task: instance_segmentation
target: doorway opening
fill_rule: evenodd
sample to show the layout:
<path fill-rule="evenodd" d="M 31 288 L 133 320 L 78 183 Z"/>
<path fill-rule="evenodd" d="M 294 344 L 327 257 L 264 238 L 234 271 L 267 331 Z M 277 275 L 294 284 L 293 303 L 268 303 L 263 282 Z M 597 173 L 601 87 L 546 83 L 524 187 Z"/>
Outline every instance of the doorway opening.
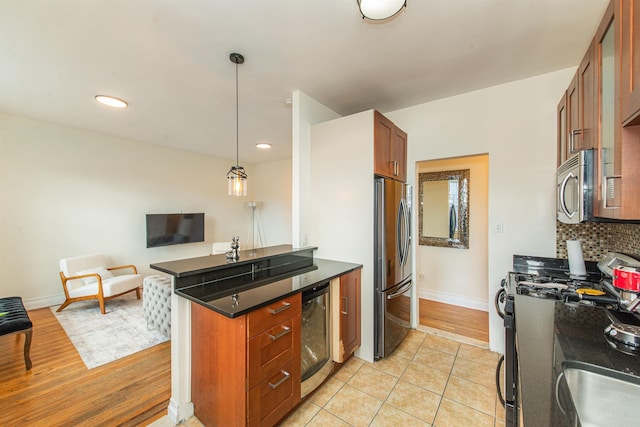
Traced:
<path fill-rule="evenodd" d="M 489 160 L 488 153 L 469 156 L 422 161 L 416 164 L 417 178 L 422 173 L 453 171 L 468 169 L 470 175 L 468 185 L 468 248 L 438 246 L 426 244 L 416 244 L 416 272 L 418 324 L 420 328 L 482 345 L 488 345 L 489 337 L 489 318 L 488 314 L 490 307 L 488 285 L 488 182 Z M 418 221 L 429 221 L 428 217 L 434 210 L 434 199 L 420 193 L 416 199 L 421 201 L 415 216 Z M 420 236 L 416 241 L 430 242 L 429 236 Z M 420 187 L 416 191 L 430 191 L 431 186 Z M 430 228 L 416 226 L 416 233 Z M 444 204 L 443 211 L 451 211 L 450 206 Z M 414 182 L 422 182 L 418 179 Z"/>

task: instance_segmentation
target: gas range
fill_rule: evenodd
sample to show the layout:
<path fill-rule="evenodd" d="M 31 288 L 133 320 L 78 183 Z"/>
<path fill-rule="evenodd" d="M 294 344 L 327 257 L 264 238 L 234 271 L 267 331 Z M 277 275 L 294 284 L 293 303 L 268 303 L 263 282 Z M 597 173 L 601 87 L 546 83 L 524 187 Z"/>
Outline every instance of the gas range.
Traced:
<path fill-rule="evenodd" d="M 618 309 L 618 298 L 610 294 L 600 281 L 595 281 L 588 278 L 564 277 L 518 272 L 509 272 L 506 287 L 507 294 L 516 294 L 531 297 L 562 301 L 568 304 L 582 304 L 612 309 Z"/>

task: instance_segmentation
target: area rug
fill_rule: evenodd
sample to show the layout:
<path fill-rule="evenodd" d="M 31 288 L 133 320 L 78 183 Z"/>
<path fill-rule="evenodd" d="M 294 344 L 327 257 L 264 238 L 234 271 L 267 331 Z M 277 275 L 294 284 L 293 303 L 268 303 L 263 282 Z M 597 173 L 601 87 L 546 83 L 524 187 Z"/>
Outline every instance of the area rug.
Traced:
<path fill-rule="evenodd" d="M 106 303 L 106 314 L 102 315 L 97 300 L 93 300 L 77 302 L 71 304 L 58 314 L 55 310 L 60 306 L 51 307 L 52 311 L 75 347 L 88 369 L 91 369 L 143 350 L 166 341 L 170 338 L 155 329 L 148 330 L 143 314 L 142 300 L 137 300 L 134 292 L 111 300 Z"/>

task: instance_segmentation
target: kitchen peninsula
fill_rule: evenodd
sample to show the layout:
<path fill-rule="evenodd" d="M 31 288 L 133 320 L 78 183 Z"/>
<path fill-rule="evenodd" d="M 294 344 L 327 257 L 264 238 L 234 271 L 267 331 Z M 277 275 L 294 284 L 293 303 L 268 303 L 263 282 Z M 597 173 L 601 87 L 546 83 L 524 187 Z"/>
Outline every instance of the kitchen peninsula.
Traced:
<path fill-rule="evenodd" d="M 173 275 L 172 314 L 172 395 L 169 407 L 169 416 L 175 423 L 195 414 L 206 425 L 274 425 L 301 402 L 301 353 L 302 295 L 325 284 L 330 290 L 330 314 L 332 319 L 330 357 L 339 362 L 346 360 L 359 344 L 359 327 L 360 265 L 313 258 L 314 247 L 293 248 L 290 244 L 240 252 L 238 261 L 229 260 L 222 254 L 152 264 L 151 268 Z"/>

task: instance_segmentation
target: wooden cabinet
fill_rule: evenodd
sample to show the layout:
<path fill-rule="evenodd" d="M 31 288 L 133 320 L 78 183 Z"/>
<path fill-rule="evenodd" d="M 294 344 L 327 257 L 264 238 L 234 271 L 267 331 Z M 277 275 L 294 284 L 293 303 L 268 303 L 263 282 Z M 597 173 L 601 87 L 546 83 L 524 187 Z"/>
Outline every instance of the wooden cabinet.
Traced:
<path fill-rule="evenodd" d="M 407 143 L 407 134 L 399 128 L 390 120 L 377 111 L 374 111 L 374 173 L 383 176 L 404 182 L 406 182 L 406 165 Z"/>
<path fill-rule="evenodd" d="M 576 73 L 565 93 L 558 104 L 558 165 L 559 165 L 580 150 L 597 148 L 597 104 L 598 100 L 597 93 L 597 79 L 595 61 L 595 45 L 593 41 L 584 56 Z"/>
<path fill-rule="evenodd" d="M 334 362 L 344 363 L 354 352 L 361 344 L 361 314 L 360 310 L 361 290 L 361 268 L 341 276 L 334 283 L 336 284 L 332 288 L 332 305 L 338 308 L 333 310 L 333 331 L 332 350 Z"/>
<path fill-rule="evenodd" d="M 621 53 L 620 57 L 621 61 L 621 85 L 620 89 L 621 103 L 621 120 L 624 125 L 640 125 L 640 3 L 632 0 L 621 0 Z M 638 10 L 634 7 L 638 5 Z"/>
<path fill-rule="evenodd" d="M 594 201 L 593 212 L 596 217 L 620 220 L 640 220 L 640 158 L 640 12 L 635 10 L 636 3 L 632 0 L 611 0 L 588 51 L 585 55 L 572 82 L 558 105 L 558 163 L 562 162 L 579 150 L 595 148 L 596 176 L 594 180 Z"/>
<path fill-rule="evenodd" d="M 597 173 L 597 185 L 595 196 L 594 214 L 599 217 L 621 220 L 640 220 L 640 171 L 638 167 L 640 160 L 640 127 L 636 123 L 638 91 L 633 82 L 635 47 L 634 33 L 640 30 L 640 26 L 636 26 L 637 18 L 633 18 L 634 6 L 632 1 L 622 0 L 611 0 L 596 34 L 599 88 L 599 131 Z"/>
<path fill-rule="evenodd" d="M 568 91 L 565 91 L 565 93 L 558 104 L 557 109 L 557 164 L 558 166 L 564 162 L 568 157 L 568 105 L 567 101 L 568 95 Z"/>
<path fill-rule="evenodd" d="M 231 319 L 199 304 L 192 303 L 192 397 L 196 417 L 206 425 L 226 425 L 273 426 L 300 402 L 301 369 L 300 355 L 301 331 L 301 294 L 296 294 L 242 316 Z"/>

